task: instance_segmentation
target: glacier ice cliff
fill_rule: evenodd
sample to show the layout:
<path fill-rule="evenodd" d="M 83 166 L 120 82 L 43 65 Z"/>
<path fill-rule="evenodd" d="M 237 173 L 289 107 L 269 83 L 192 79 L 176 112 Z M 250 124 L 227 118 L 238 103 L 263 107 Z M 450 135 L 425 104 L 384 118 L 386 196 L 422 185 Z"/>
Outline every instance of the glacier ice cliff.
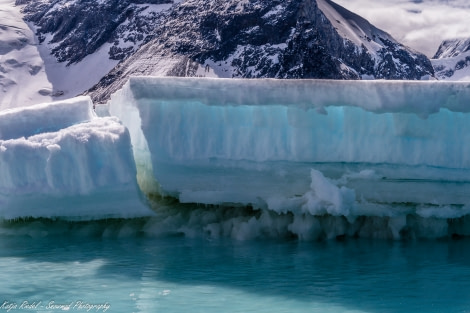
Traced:
<path fill-rule="evenodd" d="M 352 224 L 358 216 L 385 216 L 396 220 L 390 221 L 403 227 L 409 214 L 425 218 L 458 218 L 470 213 L 470 195 L 466 191 L 470 186 L 470 147 L 466 144 L 470 139 L 470 83 L 294 80 L 242 80 L 134 77 L 109 102 L 110 115 L 118 116 L 130 130 L 136 161 L 145 185 L 153 186 L 156 179 L 161 193 L 175 197 L 181 202 L 230 205 L 239 204 L 283 214 L 292 213 L 296 216 L 343 216 Z M 291 228 L 303 224 L 298 220 Z"/>

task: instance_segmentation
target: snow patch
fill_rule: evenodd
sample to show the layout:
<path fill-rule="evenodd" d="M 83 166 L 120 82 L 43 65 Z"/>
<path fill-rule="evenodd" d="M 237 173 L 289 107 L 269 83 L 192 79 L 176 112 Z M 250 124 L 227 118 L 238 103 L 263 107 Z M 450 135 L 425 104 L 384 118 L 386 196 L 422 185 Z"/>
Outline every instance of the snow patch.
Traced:
<path fill-rule="evenodd" d="M 20 7 L 15 6 L 15 1 L 9 0 L 0 0 L 0 99 L 0 110 L 15 107 L 50 101 L 52 99 L 50 93 L 45 91 L 52 89 L 51 85 L 47 78 L 44 68 L 44 64 L 37 50 L 37 43 L 34 34 L 24 22 L 20 11 Z"/>
<path fill-rule="evenodd" d="M 52 35 L 49 34 L 43 44 L 39 45 L 38 48 L 41 56 L 44 61 L 45 71 L 48 79 L 52 85 L 52 95 L 56 100 L 71 98 L 81 94 L 99 82 L 101 78 L 117 65 L 118 61 L 109 59 L 108 51 L 112 44 L 108 43 L 104 44 L 94 53 L 87 56 L 80 62 L 68 65 L 64 62 L 58 62 L 54 56 L 50 52 L 54 45 L 48 43 Z M 30 26 L 34 29 L 33 25 Z"/>

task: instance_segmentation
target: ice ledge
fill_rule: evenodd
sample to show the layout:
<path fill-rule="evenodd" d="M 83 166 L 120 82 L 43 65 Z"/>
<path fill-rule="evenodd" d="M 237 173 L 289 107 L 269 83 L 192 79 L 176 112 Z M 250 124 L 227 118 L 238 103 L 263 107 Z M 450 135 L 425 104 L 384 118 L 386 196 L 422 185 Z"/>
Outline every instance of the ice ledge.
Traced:
<path fill-rule="evenodd" d="M 470 82 L 412 81 L 396 81 L 374 80 L 363 81 L 331 80 L 317 80 L 309 79 L 297 80 L 261 79 L 236 79 L 202 78 L 146 77 L 131 77 L 124 89 L 131 90 L 132 96 L 136 101 L 148 99 L 163 101 L 185 101 L 201 103 L 211 106 L 236 106 L 240 105 L 255 106 L 292 106 L 307 110 L 316 108 L 320 113 L 325 107 L 336 106 L 342 107 L 347 106 L 358 107 L 374 113 L 391 113 L 395 112 L 412 113 L 425 117 L 442 109 L 458 112 L 470 112 Z"/>
<path fill-rule="evenodd" d="M 148 208 L 136 182 L 136 169 L 131 146 L 129 132 L 116 117 L 99 118 L 94 114 L 92 101 L 86 96 L 69 100 L 4 111 L 0 111 L 0 218 L 9 219 L 28 217 L 64 218 L 78 220 L 85 220 L 115 217 L 131 217 L 152 215 L 152 211 Z"/>
<path fill-rule="evenodd" d="M 81 122 L 88 121 L 96 117 L 92 110 L 93 105 L 89 97 L 78 97 L 72 99 L 49 103 L 45 103 L 26 107 L 22 107 L 0 111 L 0 140 L 5 140 L 24 137 L 28 137 L 39 133 L 56 131 Z"/>

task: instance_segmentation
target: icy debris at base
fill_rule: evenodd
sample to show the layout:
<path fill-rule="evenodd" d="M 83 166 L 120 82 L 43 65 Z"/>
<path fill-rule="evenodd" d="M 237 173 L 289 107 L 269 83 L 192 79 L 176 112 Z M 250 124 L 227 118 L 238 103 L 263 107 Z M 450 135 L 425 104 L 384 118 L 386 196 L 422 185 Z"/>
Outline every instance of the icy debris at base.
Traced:
<path fill-rule="evenodd" d="M 136 171 L 128 131 L 115 117 L 99 118 L 93 114 L 91 100 L 87 97 L 80 97 L 75 99 L 59 102 L 9 110 L 0 112 L 0 218 L 11 219 L 22 217 L 43 217 L 52 218 L 59 217 L 84 220 L 112 217 L 131 217 L 152 215 L 144 201 L 136 181 Z"/>
<path fill-rule="evenodd" d="M 149 219 L 139 230 L 151 237 L 161 237 L 181 235 L 191 238 L 203 238 L 209 240 L 224 238 L 231 238 L 236 240 L 271 239 L 289 239 L 296 238 L 301 241 L 309 241 L 356 238 L 392 239 L 397 240 L 445 238 L 457 238 L 470 235 L 470 215 L 466 215 L 456 218 L 423 217 L 415 214 L 413 207 L 407 207 L 403 214 L 398 216 L 386 216 L 362 215 L 352 219 L 342 216 L 336 216 L 328 214 L 318 215 L 288 211 L 284 213 L 278 213 L 268 209 L 254 210 L 246 207 L 228 206 L 206 206 L 194 204 L 182 204 L 174 202 L 170 205 L 160 204 L 157 216 Z"/>
<path fill-rule="evenodd" d="M 337 185 L 333 182 L 325 177 L 320 171 L 311 168 L 311 180 L 310 189 L 305 194 L 288 199 L 281 196 L 273 196 L 265 200 L 267 208 L 278 213 L 283 213 L 292 212 L 298 214 L 308 214 L 314 216 L 328 215 L 337 216 L 350 216 L 354 214 L 355 202 L 356 196 L 355 191 L 346 187 Z"/>
<path fill-rule="evenodd" d="M 319 171 L 312 169 L 311 172 L 312 182 L 310 186 L 311 190 L 305 196 L 307 201 L 302 208 L 304 212 L 313 215 L 322 215 L 329 214 L 335 216 L 345 216 L 347 217 L 351 215 L 351 210 L 353 209 L 356 196 L 354 190 L 344 187 L 338 187 L 325 178 L 323 174 Z"/>

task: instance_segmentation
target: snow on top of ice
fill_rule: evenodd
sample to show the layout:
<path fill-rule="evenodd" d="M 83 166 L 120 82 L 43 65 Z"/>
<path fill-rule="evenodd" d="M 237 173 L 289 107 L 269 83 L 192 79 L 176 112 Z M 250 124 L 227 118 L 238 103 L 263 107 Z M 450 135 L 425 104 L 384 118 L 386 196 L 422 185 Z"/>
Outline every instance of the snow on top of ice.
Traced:
<path fill-rule="evenodd" d="M 78 97 L 78 98 L 49 103 L 45 103 L 27 107 L 21 107 L 0 111 L 0 140 L 4 140 L 16 138 L 27 137 L 46 131 L 56 131 L 75 124 L 93 119 L 94 115 L 92 109 L 93 105 L 89 97 Z"/>
<path fill-rule="evenodd" d="M 305 109 L 315 108 L 319 109 L 331 106 L 353 106 L 362 108 L 375 113 L 396 112 L 414 113 L 420 116 L 425 117 L 442 109 L 448 109 L 452 111 L 465 112 L 470 112 L 470 83 L 464 82 L 412 81 L 343 81 L 321 80 L 293 80 L 259 79 L 255 80 L 239 79 L 187 78 L 183 79 L 170 77 L 162 79 L 157 79 L 153 77 L 131 77 L 128 83 L 136 99 L 158 99 L 165 100 L 184 99 L 215 106 L 232 105 L 245 105 L 256 106 L 275 105 L 296 106 Z"/>

